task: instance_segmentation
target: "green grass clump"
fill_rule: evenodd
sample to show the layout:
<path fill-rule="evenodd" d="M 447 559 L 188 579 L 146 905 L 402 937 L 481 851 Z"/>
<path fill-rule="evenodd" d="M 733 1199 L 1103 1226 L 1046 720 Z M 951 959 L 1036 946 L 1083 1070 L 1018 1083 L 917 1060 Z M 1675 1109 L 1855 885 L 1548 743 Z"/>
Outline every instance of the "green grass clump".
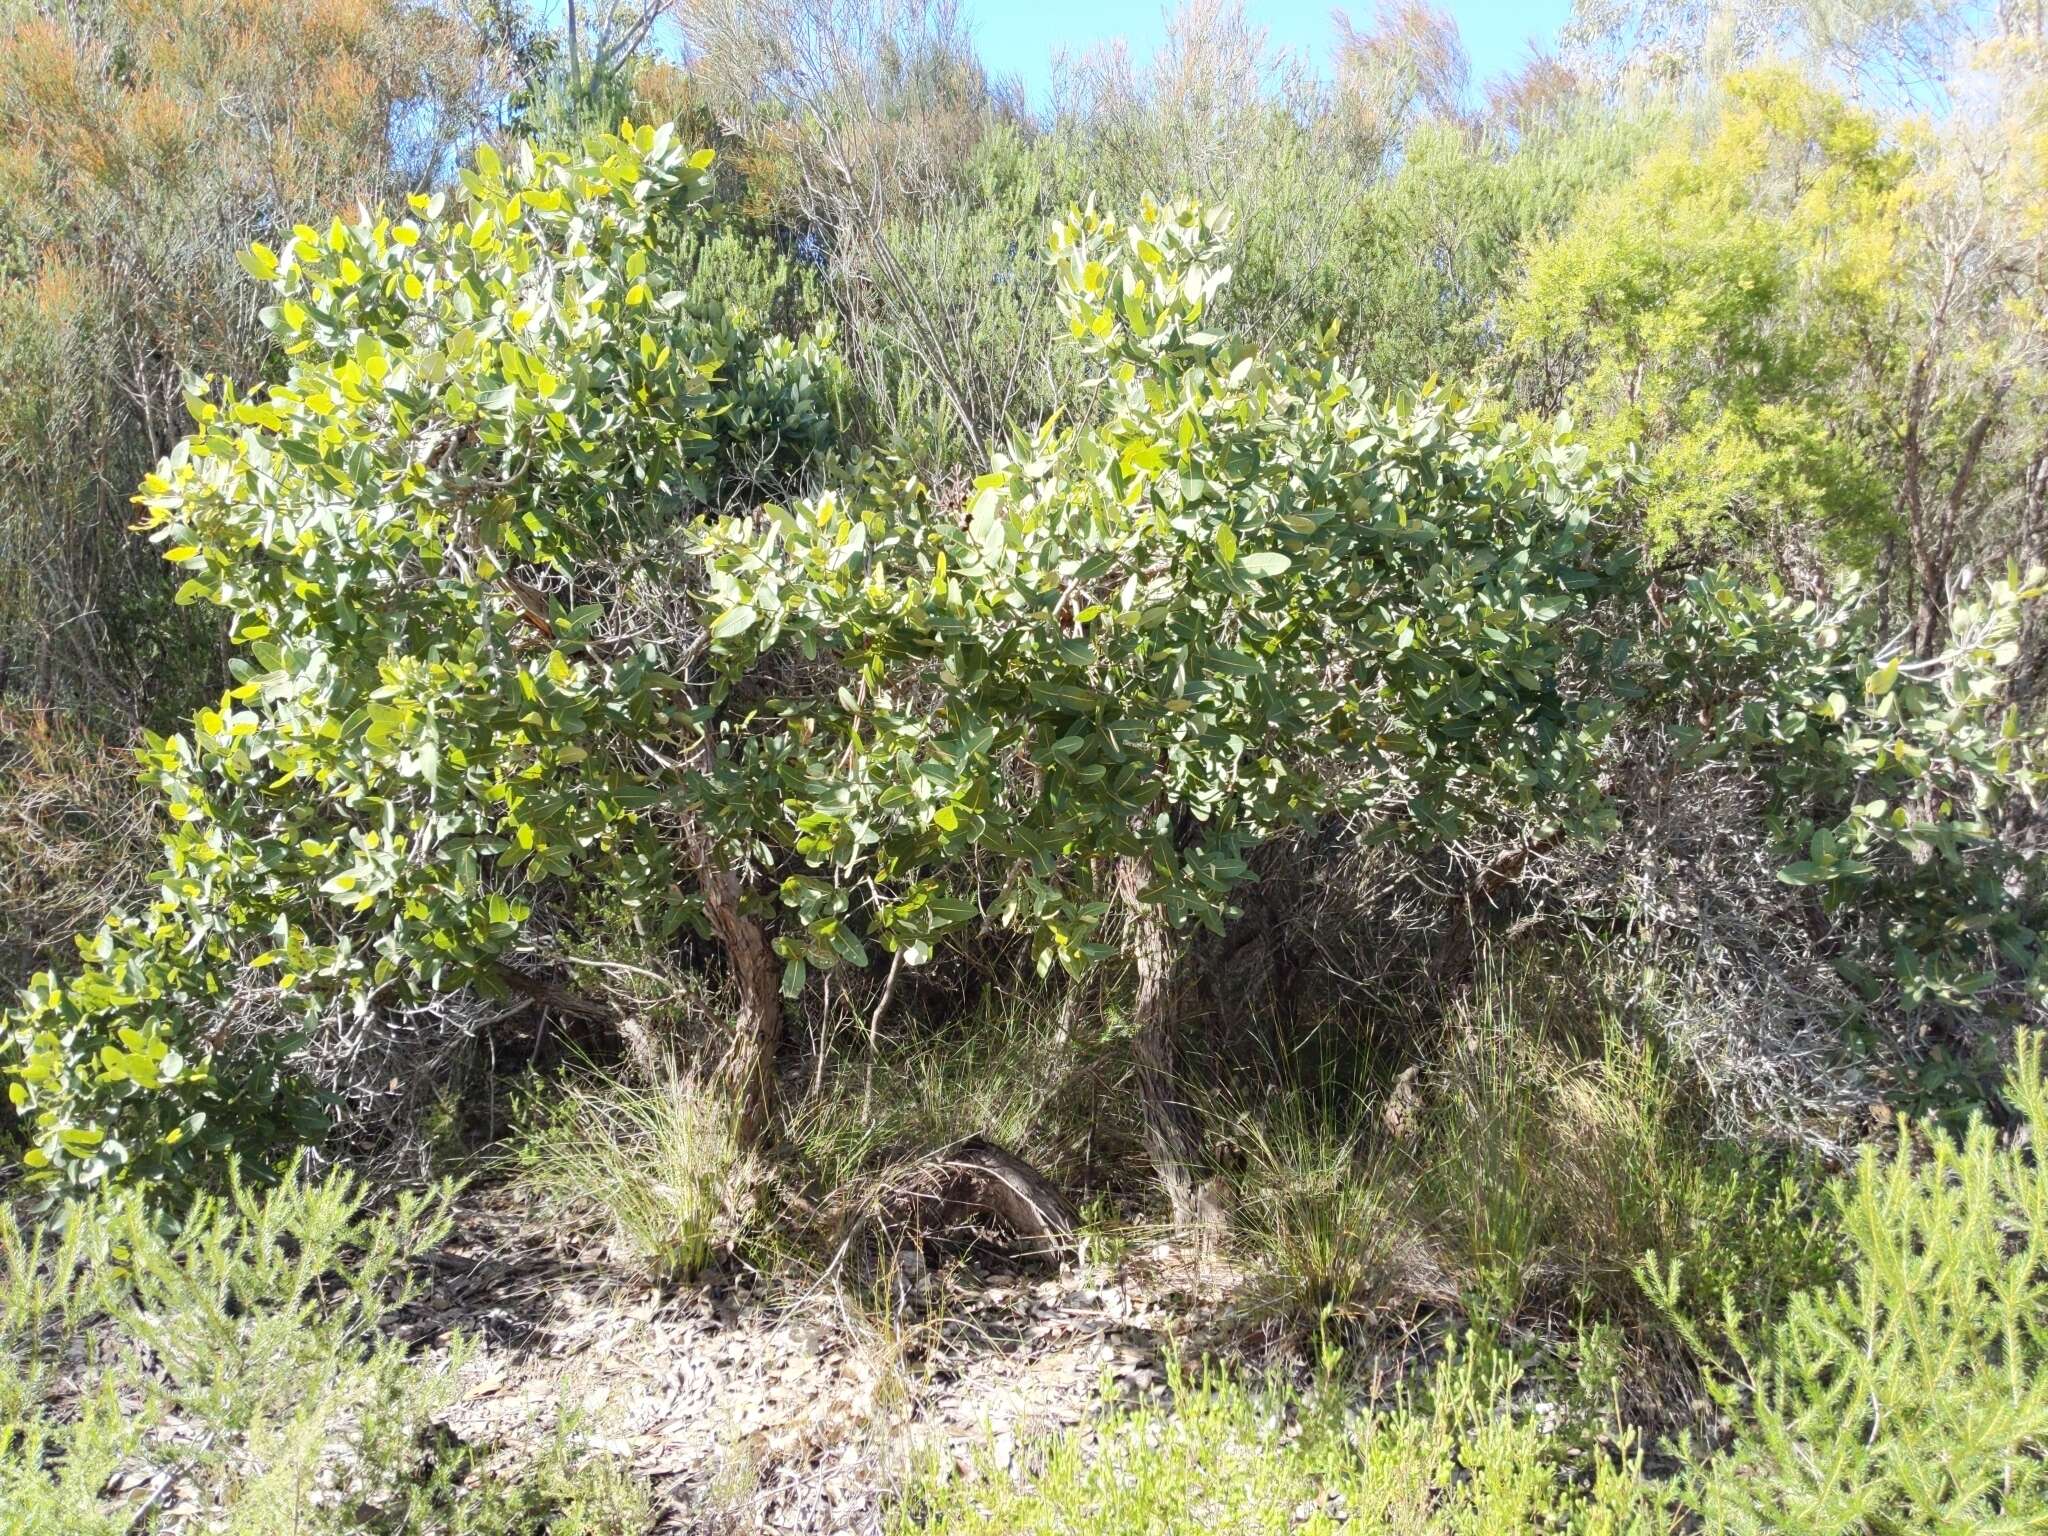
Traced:
<path fill-rule="evenodd" d="M 1397 1157 L 1362 1130 L 1340 1128 L 1299 1099 L 1281 1099 L 1259 1118 L 1244 1117 L 1235 1131 L 1246 1165 L 1238 1184 L 1234 1216 L 1237 1251 L 1247 1262 L 1247 1305 L 1295 1326 L 1356 1323 L 1387 1307 L 1405 1307 L 1441 1288 L 1429 1248 L 1416 1224 L 1407 1173 Z"/>
<path fill-rule="evenodd" d="M 860 1181 L 891 1155 L 927 1151 L 970 1136 L 987 1137 L 1050 1173 L 1081 1173 L 1087 1144 L 1107 1140 L 1120 1152 L 1133 1144 L 1118 1116 L 1126 1110 L 1105 1092 L 1119 1070 L 1107 1037 L 1118 1023 L 1096 1013 L 1062 1020 L 1056 997 L 1036 990 L 992 988 L 969 1015 L 940 1028 L 914 1029 L 876 1054 L 862 1048 L 836 1053 L 822 1065 L 816 1087 L 794 1111 L 787 1133 L 793 1149 L 828 1190 Z"/>
<path fill-rule="evenodd" d="M 665 1282 L 693 1279 L 741 1235 L 757 1178 L 755 1165 L 736 1143 L 731 1106 L 711 1089 L 678 1074 L 652 1084 L 617 1081 L 586 1071 L 553 1078 L 529 1091 L 510 1150 L 515 1179 L 543 1208 L 568 1220 L 594 1222 L 617 1243 L 628 1260 Z"/>
<path fill-rule="evenodd" d="M 1641 1477 L 1634 1457 L 1604 1458 L 1590 1479 L 1575 1479 L 1552 1455 L 1553 1446 L 1532 1419 L 1511 1407 L 1515 1370 L 1495 1355 L 1454 1349 L 1411 1404 L 1386 1412 L 1354 1411 L 1332 1380 L 1304 1394 L 1277 1385 L 1257 1386 L 1210 1370 L 1193 1379 L 1173 1370 L 1168 1404 L 1114 1412 L 1093 1428 L 1023 1452 L 1014 1470 L 984 1462 L 964 1477 L 929 1464 L 911 1480 L 894 1518 L 897 1536 L 1127 1536 L 1366 1536 L 1507 1536 L 1515 1531 L 1647 1536 L 1674 1528 L 1659 1491 Z"/>
<path fill-rule="evenodd" d="M 793 1106 L 781 1134 L 789 1166 L 801 1173 L 813 1202 L 814 1229 L 803 1233 L 784 1223 L 773 1259 L 794 1274 L 809 1270 L 838 1247 L 848 1220 L 873 1211 L 928 1155 L 969 1138 L 986 1138 L 1030 1164 L 1092 1209 L 1087 1248 L 1096 1260 L 1126 1247 L 1136 1228 L 1118 1220 L 1102 1181 L 1104 1173 L 1139 1171 L 1139 1183 L 1151 1187 L 1139 1156 L 1129 1093 L 1122 1092 L 1115 1016 L 1077 1011 L 1063 1017 L 1056 996 L 1036 990 L 992 987 L 966 1017 L 937 1028 L 913 1019 L 898 1039 L 882 1044 L 852 1042 L 818 1061 L 813 1089 Z"/>
<path fill-rule="evenodd" d="M 1817 1179 L 1786 1154 L 1717 1142 L 1687 1081 L 1598 989 L 1528 969 L 1492 976 L 1444 1028 L 1439 1044 L 1390 1089 L 1378 1092 L 1325 1081 L 1271 1096 L 1230 1123 L 1239 1156 L 1233 1232 L 1255 1304 L 1295 1320 L 1367 1321 L 1423 1306 L 1459 1305 L 1474 1322 L 1503 1325 L 1541 1319 L 1642 1330 L 1663 1325 L 1633 1273 L 1646 1251 L 1679 1261 L 1715 1296 L 1732 1287 L 1756 1307 L 1780 1308 L 1793 1292 L 1833 1275 L 1840 1245 L 1821 1220 Z"/>

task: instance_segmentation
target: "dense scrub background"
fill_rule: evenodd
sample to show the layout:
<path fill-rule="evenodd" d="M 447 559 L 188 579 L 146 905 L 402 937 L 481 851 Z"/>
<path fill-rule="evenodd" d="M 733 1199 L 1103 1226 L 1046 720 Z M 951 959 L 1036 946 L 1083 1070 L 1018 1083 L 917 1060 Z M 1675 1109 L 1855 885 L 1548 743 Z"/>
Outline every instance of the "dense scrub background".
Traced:
<path fill-rule="evenodd" d="M 749 846 L 734 907 L 779 947 L 752 969 L 720 913 L 648 898 L 710 868 L 699 850 L 656 879 L 625 856 L 531 868 L 487 892 L 492 966 L 421 988 L 366 969 L 317 1008 L 252 966 L 208 1049 L 261 1067 L 265 1112 L 212 1130 L 257 1186 L 301 1144 L 386 1186 L 488 1169 L 675 1285 L 729 1262 L 899 1300 L 950 1250 L 904 1212 L 944 1206 L 928 1155 L 985 1143 L 1043 1180 L 1099 1256 L 1167 1216 L 1154 1171 L 1198 1157 L 1203 1186 L 1166 1188 L 1243 1272 L 1250 1326 L 1336 1366 L 1346 1347 L 1454 1319 L 1480 1354 L 1429 1366 L 1422 1412 L 1354 1426 L 1322 1400 L 1274 1405 L 1190 1380 L 1179 1431 L 1120 1421 L 1106 1454 L 1257 1462 L 1295 1504 L 1402 1446 L 1390 1511 L 1479 1460 L 1509 1468 L 1472 1521 L 1555 1505 L 1596 1528 L 1660 1528 L 1669 1492 L 1721 1529 L 1772 1528 L 1743 1478 L 1799 1482 L 1788 1447 L 1828 1435 L 1829 1372 L 1782 1373 L 1831 1327 L 1825 1282 L 1882 1283 L 1886 1228 L 1947 1197 L 1906 1170 L 1955 1163 L 1980 1227 L 2033 1233 L 2022 1259 L 1971 1240 L 1929 1308 L 1984 1350 L 2001 1325 L 1971 1312 L 1972 1264 L 2038 1288 L 2039 1179 L 1994 1129 L 2039 1116 L 2038 1069 L 2006 1077 L 2022 1028 L 2041 1021 L 2039 821 L 2032 780 L 2048 642 L 2030 572 L 2048 558 L 2048 40 L 2018 7 L 1581 6 L 1557 53 L 1476 82 L 1446 15 L 1400 2 L 1338 24 L 1326 58 L 1281 56 L 1227 3 L 1183 6 L 1144 48 L 1063 60 L 1042 111 L 987 66 L 949 7 L 912 0 L 602 5 L 565 35 L 507 5 L 0 2 L 0 982 L 64 973 L 104 913 L 156 914 L 166 807 L 136 788 L 133 747 L 170 786 L 179 728 L 226 762 L 232 655 L 221 582 L 135 530 L 142 479 L 194 425 L 186 402 L 284 382 L 329 321 L 291 317 L 258 259 L 380 210 L 631 118 L 711 149 L 699 213 L 655 241 L 723 395 L 672 528 L 583 523 L 561 611 L 597 597 L 632 635 L 730 656 L 771 556 L 693 532 L 778 502 L 886 518 L 951 551 L 988 493 L 1019 500 L 1068 473 L 1041 421 L 1119 445 L 1145 425 L 1045 263 L 1047 229 L 1087 218 L 1200 200 L 1229 281 L 1167 317 L 1374 393 L 1396 419 L 1428 380 L 1478 442 L 1566 444 L 1546 496 L 1583 499 L 1603 573 L 1539 687 L 1610 709 L 1579 763 L 1587 805 L 1529 797 L 1409 838 L 1378 803 L 1332 797 L 1258 845 L 1165 970 L 1103 842 L 1100 912 L 1056 965 L 996 925 L 888 929 L 887 953 L 800 859 L 815 825 Z M 1916 1487 L 1908 1442 L 1887 1443 L 1796 1506 L 1812 1530 L 1914 1498 L 1941 1519 L 2033 1518 L 2008 1475 L 2040 1449 L 2038 1349 L 1963 1436 L 1986 1458 L 1944 1489 Z M 902 1518 L 960 1529 L 1050 1527 L 1106 1471 L 1060 1446 L 1003 1506 L 924 1474 Z M 767 642 L 733 666 L 737 719 L 777 689 L 823 719 L 838 688 Z M 1603 1373 L 1611 1391 L 1538 1435 L 1526 1407 L 1550 1382 Z M 1151 1074 L 1169 1079 L 1200 1140 L 1163 1158 Z M 375 1452 L 395 1488 L 430 1409 L 406 1407 Z M 990 912 L 1016 892 L 980 851 L 949 866 Z M 9 1073 L 58 1056 L 29 1009 L 0 1051 Z M 1899 1354 L 1872 1394 L 1965 1392 Z M 1629 1480 L 1683 1429 L 1696 1437 L 1670 1490 Z M 1759 1317 L 1800 1296 L 1775 1344 L 1721 1315 L 1727 1289 Z M 726 1099 L 765 1077 L 764 1135 L 733 1136 Z M 605 1478 L 565 1473 L 561 1501 L 633 1502 Z M 850 621 L 826 597 L 788 620 L 838 642 Z M 346 1379 L 388 1403 L 394 1364 L 374 1351 Z M 1275 1460 L 1259 1437 L 1275 1410 L 1312 1431 Z M 1867 1160 L 1898 1112 L 1916 1125 L 1891 1163 Z M 765 976 L 780 1034 L 753 1025 Z"/>

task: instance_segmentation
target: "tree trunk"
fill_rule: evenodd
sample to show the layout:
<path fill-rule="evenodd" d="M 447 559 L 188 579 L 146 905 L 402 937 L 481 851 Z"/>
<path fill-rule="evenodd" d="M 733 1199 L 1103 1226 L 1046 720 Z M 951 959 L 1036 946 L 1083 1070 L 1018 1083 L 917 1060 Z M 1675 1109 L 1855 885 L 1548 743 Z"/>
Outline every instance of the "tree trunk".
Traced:
<path fill-rule="evenodd" d="M 1921 656 L 1934 655 L 1946 633 L 1952 571 L 1959 542 L 1958 530 L 1978 463 L 1989 433 L 1996 424 L 2007 386 L 2000 382 L 1986 406 L 1964 436 L 1960 457 L 1934 528 L 1922 530 L 1925 548 L 1921 556 L 1920 603 L 1915 625 L 1915 646 Z"/>
<path fill-rule="evenodd" d="M 740 1003 L 734 1036 L 716 1076 L 734 1109 L 736 1137 L 744 1147 L 758 1146 L 766 1137 L 776 1105 L 775 1061 L 783 1027 L 780 968 L 764 930 L 743 911 L 741 882 L 720 855 L 708 831 L 693 821 L 686 833 L 707 915 L 726 953 Z"/>
<path fill-rule="evenodd" d="M 1118 883 L 1129 921 L 1136 982 L 1134 1054 L 1146 1149 L 1167 1195 L 1175 1224 L 1213 1230 L 1221 1225 L 1224 1210 L 1217 1191 L 1204 1177 L 1207 1162 L 1201 1118 L 1187 1097 L 1174 1031 L 1179 993 L 1178 944 L 1161 908 L 1142 899 L 1150 874 L 1144 859 L 1126 856 L 1118 861 Z"/>

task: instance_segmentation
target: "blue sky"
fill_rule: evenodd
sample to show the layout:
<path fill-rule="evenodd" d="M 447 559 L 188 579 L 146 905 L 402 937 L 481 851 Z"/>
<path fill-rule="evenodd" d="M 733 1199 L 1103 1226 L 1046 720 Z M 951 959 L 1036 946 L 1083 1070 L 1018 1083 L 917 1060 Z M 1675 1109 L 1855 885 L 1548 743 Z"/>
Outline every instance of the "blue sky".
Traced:
<path fill-rule="evenodd" d="M 962 0 L 961 10 L 972 25 L 981 56 L 994 74 L 1020 77 L 1034 106 L 1043 106 L 1052 52 L 1060 46 L 1077 53 L 1094 44 L 1123 35 L 1136 58 L 1148 57 L 1163 30 L 1164 5 L 1158 0 Z M 1569 0 L 1435 0 L 1457 19 L 1470 60 L 1475 90 L 1492 77 L 1520 66 L 1532 40 L 1548 44 L 1571 12 Z M 1274 45 L 1307 50 L 1313 59 L 1327 58 L 1333 40 L 1332 10 L 1343 7 L 1362 28 L 1373 18 L 1373 0 L 1356 0 L 1348 6 L 1333 6 L 1330 0 L 1244 0 L 1247 17 L 1267 31 Z"/>

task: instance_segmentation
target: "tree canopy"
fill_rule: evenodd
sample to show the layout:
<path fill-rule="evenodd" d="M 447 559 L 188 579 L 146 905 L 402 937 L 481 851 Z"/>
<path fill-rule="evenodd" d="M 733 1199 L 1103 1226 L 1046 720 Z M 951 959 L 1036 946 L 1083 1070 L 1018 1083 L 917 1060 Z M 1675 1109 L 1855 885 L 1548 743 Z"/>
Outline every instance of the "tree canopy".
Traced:
<path fill-rule="evenodd" d="M 663 130 L 625 129 L 573 153 L 523 150 L 508 163 L 485 149 L 455 195 L 419 194 L 407 215 L 300 229 L 282 253 L 257 245 L 244 262 L 273 295 L 267 314 L 291 367 L 275 386 L 190 395 L 196 428 L 146 481 L 141 500 L 164 555 L 188 574 L 179 600 L 219 604 L 231 618 L 234 686 L 179 736 L 149 736 L 143 759 L 171 823 L 158 899 L 83 940 L 80 972 L 35 979 L 18 1014 L 15 1098 L 36 1127 L 31 1162 L 86 1181 L 225 1150 L 275 1095 L 273 1065 L 320 1015 L 463 986 L 503 990 L 497 967 L 530 910 L 522 890 L 601 859 L 660 887 L 663 856 L 645 821 L 657 799 L 633 747 L 683 704 L 657 644 L 595 633 L 608 608 L 590 598 L 631 582 L 620 552 L 681 526 L 720 494 L 827 448 L 833 432 L 832 365 L 821 343 L 751 334 L 675 285 L 710 162 Z"/>
<path fill-rule="evenodd" d="M 669 927 L 694 914 L 739 953 L 772 942 L 790 996 L 813 968 L 866 963 L 875 942 L 912 963 L 983 914 L 1030 931 L 1042 965 L 1078 970 L 1107 953 L 1116 863 L 1142 923 L 1220 925 L 1252 844 L 1337 808 L 1372 812 L 1391 834 L 1454 837 L 1472 817 L 1584 817 L 1596 801 L 1587 767 L 1605 710 L 1578 687 L 1601 663 L 1578 629 L 1620 571 L 1593 524 L 1601 483 L 1583 454 L 1436 391 L 1385 401 L 1329 356 L 1261 350 L 1206 327 L 1225 269 L 1219 211 L 1147 206 L 1133 224 L 1076 212 L 1052 236 L 1061 305 L 1107 403 L 1085 430 L 1049 424 L 994 462 L 958 512 L 917 486 L 877 481 L 699 523 L 720 500 L 830 462 L 832 367 L 820 343 L 757 338 L 669 284 L 709 158 L 685 156 L 667 129 L 594 137 L 580 155 L 482 153 L 457 199 L 416 198 L 412 217 L 300 231 L 287 251 L 249 254 L 292 371 L 267 391 L 192 396 L 198 428 L 144 485 L 150 523 L 188 579 L 180 596 L 231 611 L 236 685 L 183 736 L 150 739 L 147 759 L 173 824 L 160 900 L 89 939 L 82 973 L 38 978 L 16 1023 L 38 1163 L 87 1180 L 228 1136 L 220 1098 L 272 1080 L 208 1049 L 239 1014 L 264 1062 L 317 1014 L 464 987 L 499 993 L 537 886 L 597 872 Z M 658 553 L 703 563 L 702 614 L 636 608 L 635 569 Z M 756 997 L 755 1053 L 772 1052 L 773 1002 Z"/>

